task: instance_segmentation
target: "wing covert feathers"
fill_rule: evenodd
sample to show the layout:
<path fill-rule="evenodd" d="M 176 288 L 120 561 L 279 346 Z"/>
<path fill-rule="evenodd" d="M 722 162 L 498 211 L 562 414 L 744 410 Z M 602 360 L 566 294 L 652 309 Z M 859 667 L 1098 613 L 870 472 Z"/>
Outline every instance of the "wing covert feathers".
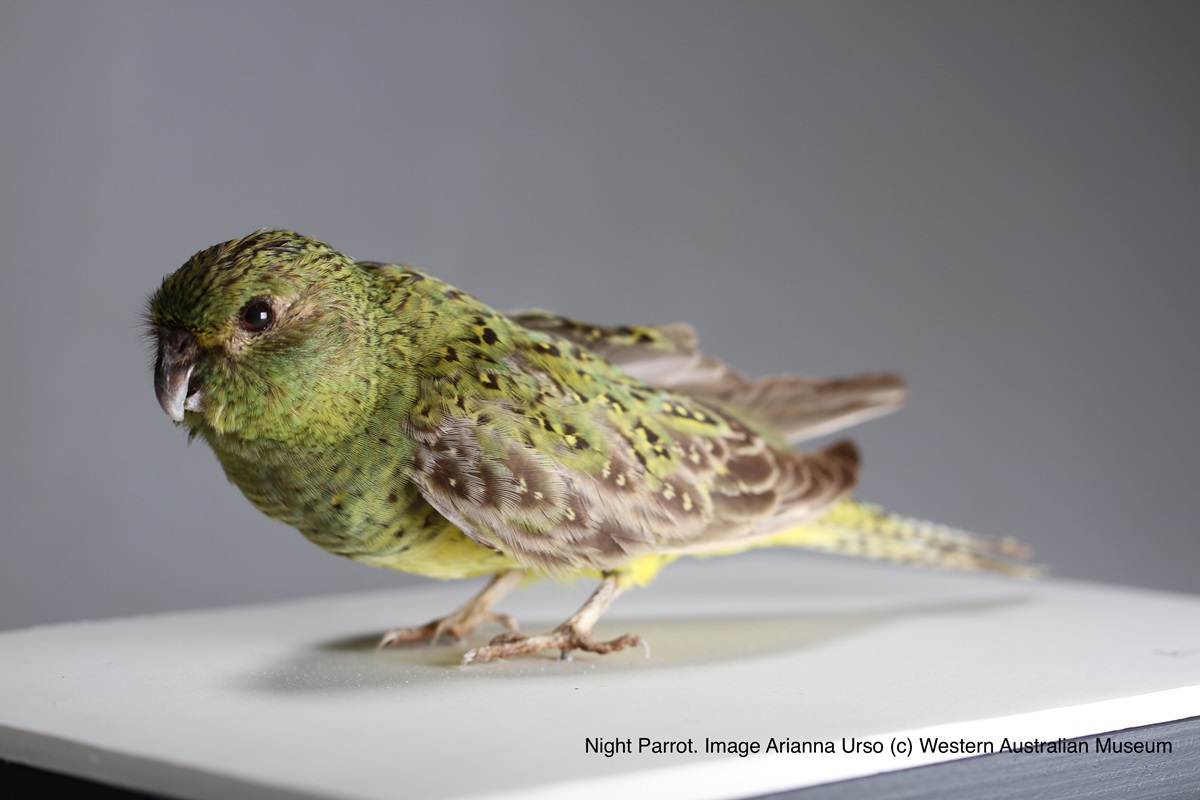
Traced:
<path fill-rule="evenodd" d="M 418 445 L 410 473 L 429 502 L 479 544 L 502 551 L 534 568 L 553 573 L 617 568 L 643 555 L 694 551 L 751 540 L 817 515 L 853 489 L 858 469 L 858 453 L 848 441 L 811 454 L 777 449 L 733 419 L 721 420 L 719 436 L 671 428 L 668 442 L 644 427 L 642 435 L 630 434 L 623 418 L 599 412 L 588 430 L 590 440 L 609 443 L 601 459 L 590 463 L 563 458 L 560 452 L 528 446 L 516 421 L 507 421 L 502 406 L 488 410 L 489 425 L 482 426 L 465 417 L 447 417 L 431 428 L 412 428 Z"/>

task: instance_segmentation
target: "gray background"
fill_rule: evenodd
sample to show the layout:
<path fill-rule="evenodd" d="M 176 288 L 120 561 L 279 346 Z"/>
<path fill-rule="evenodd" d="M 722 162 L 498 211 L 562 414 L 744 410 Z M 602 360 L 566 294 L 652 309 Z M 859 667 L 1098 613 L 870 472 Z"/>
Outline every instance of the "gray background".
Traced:
<path fill-rule="evenodd" d="M 149 291 L 195 250 L 264 226 L 287 226 L 323 238 L 360 259 L 409 260 L 501 307 L 541 306 L 600 322 L 694 321 L 711 351 L 752 373 L 899 369 L 911 380 L 911 406 L 855 432 L 867 459 L 861 495 L 915 515 L 1031 542 L 1058 575 L 1199 591 L 1196 263 L 1200 225 L 1200 6 L 1192 2 L 838 3 L 517 2 L 392 4 L 3 2 L 0 23 L 0 627 L 395 585 L 412 579 L 333 558 L 251 509 L 201 444 L 190 447 L 156 405 L 138 314 Z"/>

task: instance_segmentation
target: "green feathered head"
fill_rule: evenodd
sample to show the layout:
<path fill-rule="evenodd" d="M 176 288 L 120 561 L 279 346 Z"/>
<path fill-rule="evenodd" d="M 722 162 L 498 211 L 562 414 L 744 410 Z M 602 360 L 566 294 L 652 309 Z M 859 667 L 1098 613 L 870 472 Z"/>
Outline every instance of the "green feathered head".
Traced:
<path fill-rule="evenodd" d="M 165 280 L 149 301 L 147 315 L 148 332 L 156 348 L 155 391 L 163 411 L 197 435 L 317 443 L 333 439 L 369 413 L 376 383 L 368 272 L 325 243 L 288 231 L 262 231 L 201 250 Z"/>

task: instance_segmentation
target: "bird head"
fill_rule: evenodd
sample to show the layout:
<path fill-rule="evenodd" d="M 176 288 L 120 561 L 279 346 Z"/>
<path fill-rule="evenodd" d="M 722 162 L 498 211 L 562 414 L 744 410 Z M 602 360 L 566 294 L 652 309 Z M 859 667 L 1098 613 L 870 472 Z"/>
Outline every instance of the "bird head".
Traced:
<path fill-rule="evenodd" d="M 156 350 L 154 385 L 159 404 L 168 416 L 207 438 L 230 436 L 245 440 L 269 440 L 317 444 L 338 439 L 370 414 L 376 390 L 376 352 L 369 297 L 368 272 L 326 244 L 290 231 L 262 231 L 202 250 L 167 278 L 149 300 L 146 322 Z"/>

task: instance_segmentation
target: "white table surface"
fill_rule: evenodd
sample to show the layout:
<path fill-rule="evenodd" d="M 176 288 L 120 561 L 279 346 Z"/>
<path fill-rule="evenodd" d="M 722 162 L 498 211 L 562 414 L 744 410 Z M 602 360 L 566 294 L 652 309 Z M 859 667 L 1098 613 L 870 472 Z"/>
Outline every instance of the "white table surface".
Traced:
<path fill-rule="evenodd" d="M 373 651 L 376 635 L 393 625 L 419 623 L 447 611 L 478 588 L 475 581 L 282 603 L 50 626 L 0 633 L 0 758 L 171 796 L 206 798 L 446 798 L 667 796 L 685 798 L 743 797 L 948 760 L 956 754 L 892 755 L 893 742 L 935 735 L 945 739 L 1051 741 L 1200 715 L 1200 597 L 1056 580 L 1022 582 L 991 575 L 943 573 L 776 551 L 672 565 L 651 588 L 623 596 L 596 630 L 600 635 L 640 632 L 653 647 L 650 659 L 637 649 L 603 657 L 584 654 L 563 663 L 552 654 L 460 668 L 461 652 L 495 633 L 490 628 L 464 643 Z M 689 755 L 636 753 L 640 737 L 654 740 L 753 741 L 765 747 L 769 739 L 834 741 L 836 754 Z M 531 632 L 548 629 L 572 612 L 592 588 L 584 581 L 574 585 L 541 584 L 516 592 L 502 603 Z M 586 751 L 587 738 L 630 739 L 635 752 L 607 757 Z M 882 743 L 882 756 L 841 753 L 842 737 Z"/>

